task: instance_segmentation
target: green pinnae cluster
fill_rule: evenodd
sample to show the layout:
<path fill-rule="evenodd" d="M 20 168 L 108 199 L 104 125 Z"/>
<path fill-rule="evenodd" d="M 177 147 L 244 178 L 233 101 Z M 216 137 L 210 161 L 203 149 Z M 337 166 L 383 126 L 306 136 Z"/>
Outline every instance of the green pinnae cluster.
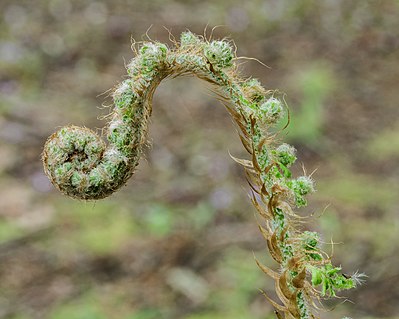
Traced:
<path fill-rule="evenodd" d="M 276 157 L 276 160 L 283 165 L 288 168 L 289 167 L 296 161 L 296 151 L 294 147 L 288 144 L 284 143 L 283 143 L 273 152 Z"/>
<path fill-rule="evenodd" d="M 152 59 L 155 61 L 161 61 L 165 58 L 168 51 L 168 49 L 166 45 L 162 43 L 156 42 L 155 43 L 151 42 L 145 42 L 141 47 L 139 51 L 141 55 L 145 56 L 148 59 Z"/>
<path fill-rule="evenodd" d="M 317 232 L 305 231 L 301 234 L 300 239 L 300 245 L 299 249 L 302 249 L 305 253 L 306 259 L 310 261 L 321 261 L 323 258 L 320 251 L 320 236 Z"/>
<path fill-rule="evenodd" d="M 176 66 L 184 70 L 189 70 L 189 72 L 195 71 L 206 70 L 207 68 L 207 60 L 203 53 L 204 47 L 208 44 L 191 32 L 187 31 L 182 33 L 180 39 L 179 54 L 173 54 L 171 57 L 172 64 L 176 63 Z"/>
<path fill-rule="evenodd" d="M 136 81 L 142 82 L 143 86 L 147 86 L 149 82 L 153 79 L 154 75 L 158 74 L 162 68 L 164 64 L 169 50 L 166 45 L 161 43 L 155 42 L 144 42 L 139 50 L 139 54 L 134 58 L 130 62 L 127 67 L 128 74 Z"/>
<path fill-rule="evenodd" d="M 142 107 L 140 107 L 142 100 L 139 94 L 135 92 L 134 88 L 134 84 L 131 79 L 127 79 L 120 84 L 116 89 L 113 94 L 113 98 L 115 107 L 115 114 L 127 125 L 133 126 L 135 122 L 134 119 L 142 117 Z"/>
<path fill-rule="evenodd" d="M 287 186 L 293 191 L 295 198 L 296 206 L 299 208 L 307 205 L 307 201 L 304 196 L 315 191 L 314 184 L 314 182 L 310 177 L 306 176 L 302 176 L 296 179 L 287 181 Z"/>
<path fill-rule="evenodd" d="M 189 31 L 188 31 L 181 33 L 180 40 L 180 46 L 183 48 L 190 48 L 196 46 L 202 45 L 203 42 L 199 39 L 196 35 Z"/>
<path fill-rule="evenodd" d="M 132 150 L 130 145 L 135 137 L 133 133 L 132 127 L 128 126 L 124 121 L 117 119 L 111 122 L 108 130 L 109 132 L 107 137 L 110 143 L 115 146 L 115 148 L 119 150 L 125 156 L 129 157 Z"/>
<path fill-rule="evenodd" d="M 140 54 L 137 58 L 140 66 L 140 70 L 142 73 L 142 75 L 149 74 L 153 74 L 159 71 L 162 66 L 162 64 L 165 60 L 168 50 L 167 46 L 161 43 L 145 42 L 140 49 Z"/>
<path fill-rule="evenodd" d="M 261 84 L 258 79 L 252 78 L 251 78 L 241 84 L 242 89 L 245 91 L 245 95 L 250 99 L 250 101 L 256 104 L 260 103 L 264 99 L 267 92 L 266 91 Z"/>
<path fill-rule="evenodd" d="M 268 166 L 270 162 L 270 158 L 268 149 L 266 146 L 262 146 L 261 150 L 258 152 L 257 156 L 257 160 L 260 167 L 263 171 Z"/>
<path fill-rule="evenodd" d="M 273 124 L 278 122 L 284 115 L 284 108 L 282 103 L 279 99 L 272 97 L 271 97 L 259 105 L 259 106 L 257 110 L 259 120 L 265 124 Z"/>
<path fill-rule="evenodd" d="M 301 242 L 302 248 L 303 248 L 307 250 L 315 251 L 319 249 L 319 245 L 320 237 L 318 233 L 317 232 L 305 231 L 301 234 L 300 239 L 301 237 Z"/>
<path fill-rule="evenodd" d="M 121 152 L 114 148 L 110 148 L 105 151 L 102 161 L 90 172 L 89 177 L 89 181 L 90 185 L 89 189 L 93 192 L 98 191 L 102 189 L 115 189 L 118 183 L 122 181 L 127 173 L 128 165 L 128 160 Z"/>
<path fill-rule="evenodd" d="M 297 301 L 298 307 L 300 314 L 300 318 L 306 319 L 310 317 L 309 314 L 308 306 L 306 302 L 302 292 L 299 292 L 297 295 Z"/>
<path fill-rule="evenodd" d="M 132 88 L 132 82 L 129 78 L 128 80 L 123 81 L 119 87 L 115 90 L 113 95 L 114 103 L 117 109 L 124 110 L 129 109 L 138 97 L 134 92 Z"/>
<path fill-rule="evenodd" d="M 47 145 L 47 158 L 54 160 L 48 164 L 56 166 L 63 164 L 64 162 L 68 162 L 82 170 L 86 170 L 88 169 L 99 160 L 105 148 L 104 144 L 93 131 L 86 129 L 73 126 L 71 127 L 65 127 L 58 131 L 54 137 Z"/>
<path fill-rule="evenodd" d="M 204 48 L 204 54 L 207 58 L 209 62 L 213 65 L 223 69 L 232 66 L 233 54 L 230 44 L 225 41 L 213 41 L 206 44 Z"/>
<path fill-rule="evenodd" d="M 349 289 L 356 287 L 356 282 L 353 278 L 339 273 L 341 271 L 341 267 L 335 267 L 330 263 L 318 267 L 314 266 L 309 266 L 311 271 L 312 279 L 312 285 L 316 287 L 320 285 L 321 287 L 321 295 L 323 296 L 328 295 L 335 298 L 337 291 Z"/>
<path fill-rule="evenodd" d="M 87 174 L 93 169 L 100 160 L 106 147 L 104 143 L 95 132 L 88 129 L 74 126 L 69 126 L 61 129 L 52 135 L 46 143 L 44 149 L 42 157 L 46 173 L 56 186 L 63 192 L 73 197 L 80 197 L 80 193 L 89 185 Z"/>

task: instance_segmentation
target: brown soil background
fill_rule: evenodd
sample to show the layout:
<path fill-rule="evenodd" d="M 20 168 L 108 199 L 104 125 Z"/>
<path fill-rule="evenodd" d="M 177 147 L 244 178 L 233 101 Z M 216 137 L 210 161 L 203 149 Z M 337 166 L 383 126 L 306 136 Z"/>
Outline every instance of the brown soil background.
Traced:
<path fill-rule="evenodd" d="M 309 228 L 322 232 L 325 243 L 335 240 L 334 259 L 349 274 L 359 269 L 370 277 L 361 288 L 343 294 L 344 298 L 325 302 L 326 312 L 320 312 L 321 318 L 399 318 L 399 166 L 399 1 L 268 0 L 264 1 L 153 1 L 1 0 L 0 7 L 0 318 L 101 319 L 105 318 L 140 319 L 165 318 L 209 319 L 226 318 L 273 318 L 273 310 L 257 289 L 273 292 L 271 282 L 263 276 L 253 260 L 253 253 L 273 268 L 257 228 L 242 169 L 229 158 L 228 151 L 235 156 L 245 156 L 228 114 L 200 81 L 191 78 L 177 79 L 163 83 L 156 92 L 149 136 L 152 143 L 135 176 L 122 191 L 108 199 L 93 203 L 73 201 L 55 191 L 44 176 L 40 161 L 42 146 L 49 135 L 60 126 L 70 124 L 99 128 L 105 123 L 97 118 L 108 114 L 111 101 L 106 92 L 125 77 L 124 64 L 132 58 L 131 39 L 146 40 L 145 32 L 154 40 L 169 42 L 167 28 L 177 37 L 186 28 L 201 35 L 208 24 L 207 35 L 215 25 L 214 38 L 228 37 L 235 40 L 238 55 L 257 58 L 271 67 L 267 68 L 252 60 L 242 64 L 242 73 L 259 78 L 266 87 L 283 91 L 292 114 L 292 121 L 283 138 L 299 150 L 295 174 L 302 174 L 301 162 L 309 172 L 316 170 L 317 193 L 310 198 L 310 204 L 302 213 L 316 215 Z"/>

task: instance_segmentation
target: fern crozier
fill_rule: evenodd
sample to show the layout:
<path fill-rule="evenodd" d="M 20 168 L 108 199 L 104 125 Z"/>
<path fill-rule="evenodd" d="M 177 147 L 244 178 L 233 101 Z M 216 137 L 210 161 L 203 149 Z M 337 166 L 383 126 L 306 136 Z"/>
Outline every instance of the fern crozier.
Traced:
<path fill-rule="evenodd" d="M 243 145 L 250 155 L 250 160 L 234 159 L 245 168 L 253 194 L 252 201 L 263 222 L 259 227 L 272 257 L 280 268 L 273 270 L 256 261 L 261 270 L 275 280 L 278 303 L 264 294 L 274 307 L 280 319 L 282 313 L 287 318 L 313 318 L 313 306 L 320 296 L 335 296 L 337 291 L 355 287 L 362 280 L 362 275 L 346 276 L 340 273 L 340 267 L 333 266 L 329 256 L 321 250 L 320 237 L 317 233 L 301 230 L 294 208 L 307 205 L 306 196 L 314 191 L 314 181 L 308 176 L 292 178 L 290 168 L 296 160 L 295 149 L 286 143 L 278 145 L 274 135 L 268 132 L 269 128 L 282 119 L 286 107 L 275 91 L 265 90 L 257 79 L 243 79 L 237 72 L 236 58 L 229 42 L 225 40 L 209 41 L 190 32 L 184 32 L 175 48 L 170 49 L 164 44 L 156 42 L 145 42 L 140 45 L 136 55 L 127 66 L 128 78 L 118 85 L 113 92 L 114 108 L 110 121 L 105 129 L 107 144 L 92 130 L 75 126 L 64 127 L 49 137 L 44 147 L 42 156 L 45 172 L 55 187 L 70 197 L 86 200 L 94 200 L 107 197 L 124 185 L 132 175 L 139 162 L 145 144 L 154 91 L 164 78 L 186 75 L 193 75 L 211 84 L 218 97 L 223 103 L 235 122 Z"/>

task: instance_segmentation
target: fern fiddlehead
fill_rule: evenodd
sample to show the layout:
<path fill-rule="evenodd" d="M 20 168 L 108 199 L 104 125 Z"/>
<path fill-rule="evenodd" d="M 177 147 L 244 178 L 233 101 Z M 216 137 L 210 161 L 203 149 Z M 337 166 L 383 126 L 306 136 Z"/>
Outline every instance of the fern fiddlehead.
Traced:
<path fill-rule="evenodd" d="M 335 291 L 355 287 L 361 276 L 348 277 L 339 273 L 340 268 L 332 265 L 329 256 L 321 251 L 319 235 L 315 232 L 303 231 L 298 227 L 298 217 L 292 209 L 306 205 L 306 195 L 314 191 L 313 181 L 308 175 L 293 179 L 289 168 L 296 160 L 295 149 L 287 144 L 277 145 L 268 128 L 283 118 L 285 107 L 275 92 L 265 90 L 256 79 L 243 79 L 238 74 L 233 51 L 229 41 L 208 41 L 190 32 L 184 32 L 173 50 L 158 42 L 143 42 L 136 55 L 127 66 L 129 78 L 121 83 L 113 92 L 114 108 L 109 124 L 106 128 L 108 145 L 94 132 L 86 128 L 67 126 L 54 133 L 46 142 L 42 156 L 45 172 L 55 187 L 70 197 L 87 200 L 101 199 L 115 192 L 131 177 L 139 161 L 146 138 L 154 91 L 164 78 L 185 75 L 193 75 L 210 83 L 220 99 L 224 104 L 235 122 L 243 145 L 250 155 L 250 160 L 234 159 L 244 167 L 253 193 L 252 201 L 264 223 L 259 227 L 272 257 L 281 267 L 276 272 L 256 261 L 261 270 L 274 279 L 280 304 L 265 295 L 275 308 L 279 318 L 283 313 L 286 318 L 310 318 L 315 300 L 324 295 L 335 296 Z"/>

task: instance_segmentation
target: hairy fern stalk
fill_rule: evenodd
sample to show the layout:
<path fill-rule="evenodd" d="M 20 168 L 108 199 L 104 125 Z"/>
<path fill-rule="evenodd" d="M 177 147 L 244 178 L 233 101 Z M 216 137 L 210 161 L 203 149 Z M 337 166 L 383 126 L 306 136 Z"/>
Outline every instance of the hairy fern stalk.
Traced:
<path fill-rule="evenodd" d="M 209 41 L 190 32 L 184 32 L 172 50 L 160 42 L 142 42 L 135 48 L 136 55 L 127 66 L 128 78 L 118 85 L 113 92 L 114 108 L 111 119 L 106 128 L 108 145 L 92 130 L 74 126 L 67 126 L 54 133 L 46 142 L 42 156 L 45 172 L 53 184 L 62 192 L 71 197 L 86 200 L 94 200 L 107 197 L 124 185 L 134 172 L 144 148 L 154 91 L 164 78 L 188 75 L 194 75 L 212 84 L 213 89 L 232 117 L 243 145 L 250 155 L 250 160 L 233 158 L 245 168 L 252 193 L 252 201 L 261 219 L 259 226 L 271 256 L 279 265 L 279 270 L 273 270 L 255 260 L 262 271 L 275 280 L 275 288 L 279 302 L 264 294 L 273 306 L 278 318 L 306 318 L 315 317 L 316 303 L 320 298 L 336 296 L 336 291 L 355 287 L 360 280 L 360 275 L 347 276 L 340 273 L 340 267 L 333 266 L 330 257 L 321 250 L 319 233 L 302 230 L 300 217 L 293 210 L 306 205 L 306 195 L 314 191 L 314 184 L 310 176 L 291 177 L 290 167 L 296 160 L 295 149 L 286 143 L 278 145 L 275 136 L 267 130 L 284 116 L 285 108 L 277 92 L 264 89 L 258 80 L 252 78 L 246 79 L 239 76 L 231 43 L 225 40 Z"/>

